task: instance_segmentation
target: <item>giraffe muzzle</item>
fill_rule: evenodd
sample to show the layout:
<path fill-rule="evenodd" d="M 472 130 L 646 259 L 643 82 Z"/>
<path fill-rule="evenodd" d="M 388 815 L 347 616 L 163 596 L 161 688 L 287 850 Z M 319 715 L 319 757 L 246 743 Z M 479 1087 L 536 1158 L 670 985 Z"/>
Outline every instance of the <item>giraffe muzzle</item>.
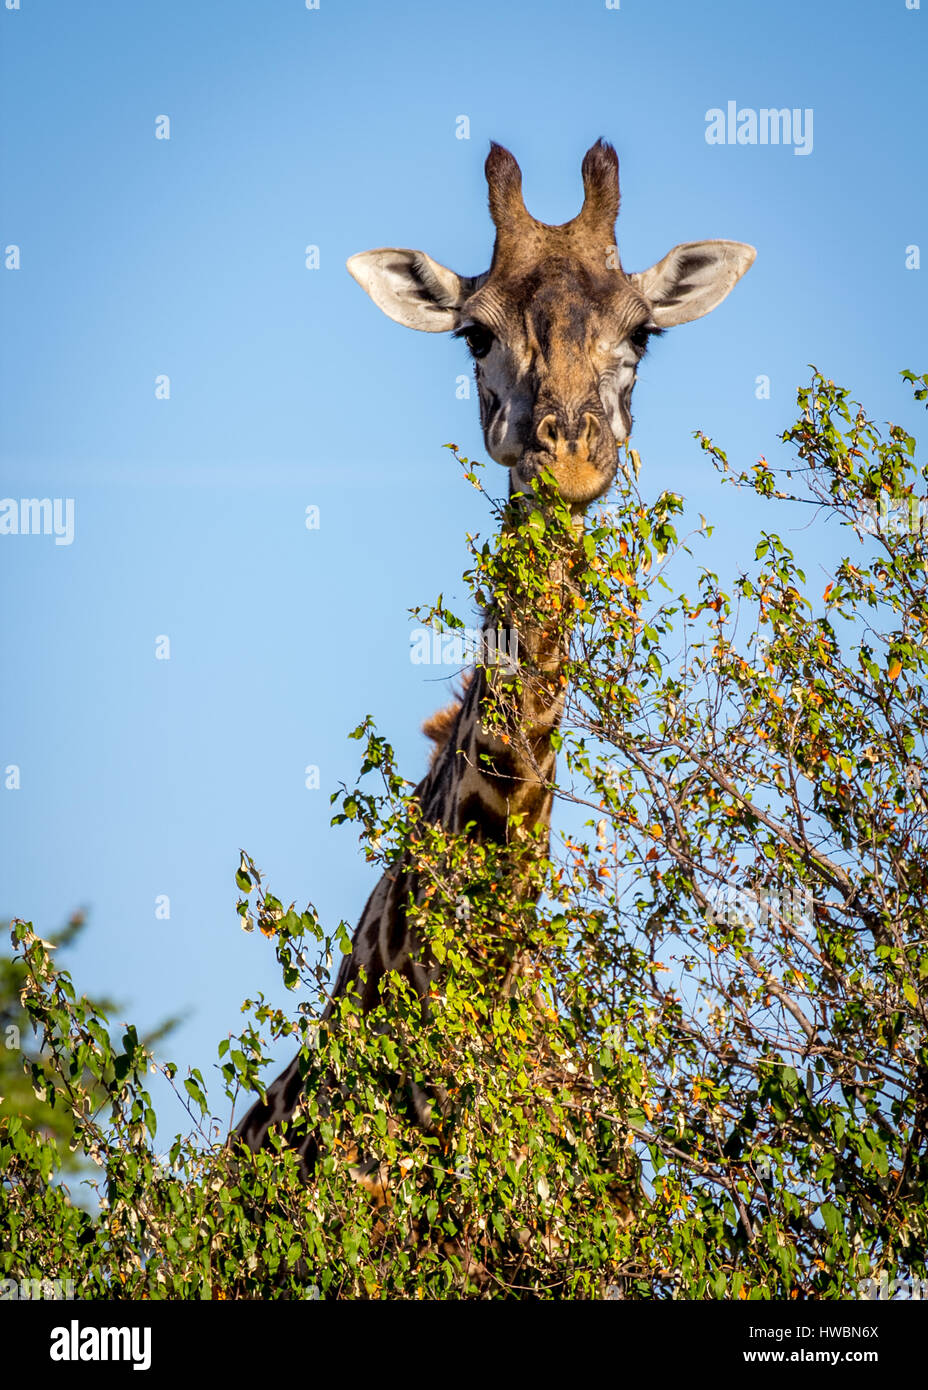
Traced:
<path fill-rule="evenodd" d="M 593 501 L 607 490 L 615 475 L 617 464 L 616 446 L 609 426 L 602 415 L 588 408 L 574 413 L 543 406 L 536 409 L 532 444 L 524 452 L 515 472 L 526 483 L 544 469 L 551 471 L 563 500 L 581 504 Z"/>

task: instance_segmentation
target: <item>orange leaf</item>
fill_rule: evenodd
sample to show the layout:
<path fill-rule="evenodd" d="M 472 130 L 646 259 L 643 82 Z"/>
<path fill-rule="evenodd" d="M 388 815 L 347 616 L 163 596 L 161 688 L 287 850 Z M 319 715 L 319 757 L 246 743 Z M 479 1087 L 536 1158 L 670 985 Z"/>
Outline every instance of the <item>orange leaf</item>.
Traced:
<path fill-rule="evenodd" d="M 888 676 L 891 681 L 895 681 L 898 677 L 902 669 L 902 662 L 898 659 L 893 659 L 890 663 L 888 670 Z"/>

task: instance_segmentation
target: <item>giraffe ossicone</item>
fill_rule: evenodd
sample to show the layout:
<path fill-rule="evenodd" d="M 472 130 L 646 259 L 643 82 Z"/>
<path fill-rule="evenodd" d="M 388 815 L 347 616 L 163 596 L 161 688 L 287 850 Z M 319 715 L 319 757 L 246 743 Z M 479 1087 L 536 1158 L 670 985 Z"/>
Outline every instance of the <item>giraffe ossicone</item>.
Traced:
<path fill-rule="evenodd" d="M 485 444 L 491 457 L 510 470 L 510 494 L 522 494 L 544 472 L 553 477 L 561 497 L 578 514 L 608 491 L 617 469 L 617 450 L 632 430 L 631 399 L 637 368 L 653 334 L 703 316 L 719 304 L 756 258 L 753 246 L 716 239 L 679 244 L 647 271 L 628 274 L 621 267 L 613 231 L 619 206 L 618 161 L 613 147 L 600 140 L 587 152 L 582 165 L 584 200 L 578 216 L 557 227 L 538 222 L 524 207 L 520 166 L 508 151 L 494 143 L 486 163 L 490 210 L 497 234 L 489 271 L 462 277 L 418 250 L 383 247 L 350 257 L 347 269 L 380 309 L 402 325 L 429 332 L 449 331 L 465 339 L 474 360 Z M 455 703 L 424 726 L 435 745 L 430 767 L 413 794 L 423 820 L 447 832 L 506 847 L 513 837 L 544 849 L 552 812 L 556 758 L 552 740 L 564 712 L 570 604 L 554 603 L 561 621 L 518 610 L 520 595 L 512 594 L 484 616 L 484 628 L 513 628 L 518 632 L 520 680 L 513 682 L 505 666 L 478 665 Z M 363 1010 L 372 1009 L 390 972 L 399 972 L 424 999 L 438 972 L 413 935 L 410 907 L 422 904 L 425 886 L 407 853 L 388 868 L 368 899 L 322 1018 L 325 1024 L 348 989 L 358 988 Z M 298 1055 L 238 1125 L 235 1136 L 254 1151 L 267 1145 L 272 1129 L 293 1119 L 304 1095 Z M 297 1129 L 289 1140 L 298 1151 L 304 1176 L 311 1175 L 319 1147 L 314 1133 Z M 357 1170 L 382 1197 L 383 1174 L 374 1159 Z M 424 1127 L 431 1123 L 428 1097 L 411 1085 L 413 1107 Z M 502 722 L 485 714 L 493 701 L 503 710 Z M 464 931 L 470 913 L 454 910 Z M 554 580 L 569 588 L 567 567 Z"/>

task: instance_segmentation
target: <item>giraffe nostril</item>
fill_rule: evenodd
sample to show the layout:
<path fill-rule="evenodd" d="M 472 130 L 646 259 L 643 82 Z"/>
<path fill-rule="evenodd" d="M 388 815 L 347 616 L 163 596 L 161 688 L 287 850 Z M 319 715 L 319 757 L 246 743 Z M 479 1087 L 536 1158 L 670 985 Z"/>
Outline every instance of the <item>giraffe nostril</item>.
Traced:
<path fill-rule="evenodd" d="M 588 454 L 592 455 L 597 447 L 601 433 L 601 425 L 594 413 L 586 412 L 583 417 L 580 438 L 581 442 L 585 443 Z"/>
<path fill-rule="evenodd" d="M 535 430 L 536 440 L 540 446 L 551 451 L 555 451 L 559 440 L 559 434 L 555 414 L 546 414 L 538 423 Z"/>

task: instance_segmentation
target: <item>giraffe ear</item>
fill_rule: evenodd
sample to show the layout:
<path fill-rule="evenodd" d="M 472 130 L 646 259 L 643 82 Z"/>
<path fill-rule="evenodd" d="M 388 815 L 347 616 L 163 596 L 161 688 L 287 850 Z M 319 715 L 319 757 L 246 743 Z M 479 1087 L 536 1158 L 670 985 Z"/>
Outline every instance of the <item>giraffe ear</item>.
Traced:
<path fill-rule="evenodd" d="M 707 314 L 719 304 L 753 263 L 756 256 L 755 247 L 743 243 L 723 240 L 712 240 L 701 242 L 679 244 L 659 262 L 648 270 L 631 274 L 629 279 L 652 303 L 652 319 L 658 327 L 669 327 L 694 320 Z"/>
<path fill-rule="evenodd" d="M 392 319 L 408 327 L 423 331 L 440 332 L 453 329 L 458 321 L 460 307 L 487 276 L 462 277 L 438 263 L 421 251 L 396 248 L 381 248 L 353 255 L 346 263 L 348 271 L 382 311 Z"/>

